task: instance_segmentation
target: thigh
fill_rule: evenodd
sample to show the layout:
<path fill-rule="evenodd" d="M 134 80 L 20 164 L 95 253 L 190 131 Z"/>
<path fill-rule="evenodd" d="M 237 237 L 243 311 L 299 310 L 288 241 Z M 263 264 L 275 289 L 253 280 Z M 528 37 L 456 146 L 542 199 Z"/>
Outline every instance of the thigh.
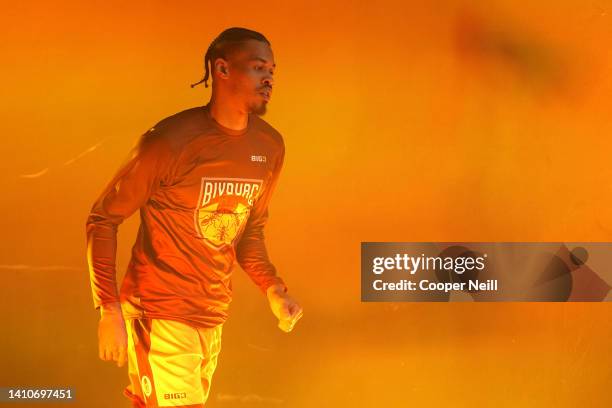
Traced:
<path fill-rule="evenodd" d="M 205 401 L 208 397 L 212 382 L 212 378 L 216 368 L 219 354 L 221 349 L 222 324 L 212 328 L 199 328 L 198 331 L 200 336 L 201 346 L 203 353 L 203 357 L 201 367 L 201 382 Z"/>
<path fill-rule="evenodd" d="M 140 384 L 141 382 L 138 370 L 137 359 L 137 353 L 134 341 L 135 336 L 134 331 L 135 324 L 132 320 L 126 319 L 127 342 L 128 370 L 128 376 L 130 381 L 129 385 L 125 387 L 123 394 L 130 399 L 134 408 L 145 408 L 144 396 Z"/>
<path fill-rule="evenodd" d="M 203 356 L 198 329 L 181 322 L 161 319 L 134 319 L 130 323 L 139 383 L 139 387 L 147 407 L 188 406 L 198 407 L 203 406 L 205 399 L 201 381 L 201 365 Z"/>

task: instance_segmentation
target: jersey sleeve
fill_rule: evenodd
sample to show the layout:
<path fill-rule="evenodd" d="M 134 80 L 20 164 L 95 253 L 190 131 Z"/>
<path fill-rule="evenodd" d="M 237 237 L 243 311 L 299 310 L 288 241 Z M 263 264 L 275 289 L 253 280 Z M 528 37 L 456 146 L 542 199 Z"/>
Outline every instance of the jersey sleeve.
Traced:
<path fill-rule="evenodd" d="M 272 173 L 272 177 L 269 185 L 255 203 L 252 209 L 243 234 L 238 243 L 236 250 L 237 261 L 253 282 L 265 293 L 270 286 L 277 284 L 281 284 L 286 292 L 287 288 L 284 282 L 277 274 L 275 266 L 270 262 L 265 245 L 264 234 L 264 228 L 269 216 L 268 207 L 272 194 L 276 186 L 284 161 L 284 144 Z"/>
<path fill-rule="evenodd" d="M 97 310 L 101 305 L 119 301 L 116 279 L 116 267 L 117 231 L 120 224 L 138 209 L 143 206 L 154 193 L 168 172 L 171 154 L 169 144 L 152 129 L 140 137 L 137 144 L 132 150 L 128 158 L 95 202 L 88 216 L 86 223 L 87 254 L 88 266 L 94 306 Z"/>

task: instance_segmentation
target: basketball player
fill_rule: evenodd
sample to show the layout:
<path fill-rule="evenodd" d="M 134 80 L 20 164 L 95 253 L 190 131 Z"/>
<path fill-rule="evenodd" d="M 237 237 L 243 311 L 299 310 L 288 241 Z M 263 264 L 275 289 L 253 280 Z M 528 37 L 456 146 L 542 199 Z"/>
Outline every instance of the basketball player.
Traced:
<path fill-rule="evenodd" d="M 207 105 L 182 111 L 159 122 L 141 137 L 131 155 L 96 201 L 87 220 L 87 253 L 94 305 L 101 313 L 98 332 L 100 358 L 123 366 L 127 359 L 130 382 L 124 392 L 136 407 L 203 407 L 208 397 L 220 347 L 221 335 L 232 293 L 231 273 L 236 260 L 267 298 L 281 330 L 290 332 L 303 313 L 299 304 L 288 295 L 286 286 L 267 256 L 263 232 L 268 216 L 268 206 L 283 164 L 284 143 L 281 135 L 262 119 L 271 96 L 275 63 L 269 41 L 259 32 L 235 27 L 223 31 L 210 45 L 205 55 L 205 78 L 193 86 L 212 78 L 212 96 Z M 115 262 L 117 227 L 139 208 L 141 223 L 121 290 L 117 291 Z"/>

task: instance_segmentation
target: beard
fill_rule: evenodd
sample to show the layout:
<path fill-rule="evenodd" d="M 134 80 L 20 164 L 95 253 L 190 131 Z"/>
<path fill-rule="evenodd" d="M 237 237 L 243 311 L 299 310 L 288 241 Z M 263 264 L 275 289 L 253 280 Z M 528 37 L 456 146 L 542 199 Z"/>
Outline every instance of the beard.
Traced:
<path fill-rule="evenodd" d="M 267 102 L 263 101 L 259 102 L 255 102 L 251 104 L 250 108 L 250 112 L 256 115 L 261 116 L 265 115 L 265 114 L 267 110 Z"/>

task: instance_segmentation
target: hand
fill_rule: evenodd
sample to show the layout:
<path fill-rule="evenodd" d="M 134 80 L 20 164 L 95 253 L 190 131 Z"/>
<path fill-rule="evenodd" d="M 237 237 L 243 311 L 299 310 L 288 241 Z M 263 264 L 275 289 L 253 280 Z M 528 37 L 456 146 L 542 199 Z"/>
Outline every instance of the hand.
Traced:
<path fill-rule="evenodd" d="M 297 322 L 303 315 L 303 309 L 296 301 L 285 292 L 282 285 L 274 285 L 267 290 L 267 294 L 270 306 L 273 313 L 279 320 L 278 327 L 285 332 L 291 332 Z"/>
<path fill-rule="evenodd" d="M 98 328 L 99 350 L 99 357 L 104 361 L 116 361 L 118 367 L 122 367 L 126 363 L 127 357 L 127 336 L 124 318 L 121 311 L 121 307 L 119 303 L 114 303 L 101 306 L 101 317 Z"/>

